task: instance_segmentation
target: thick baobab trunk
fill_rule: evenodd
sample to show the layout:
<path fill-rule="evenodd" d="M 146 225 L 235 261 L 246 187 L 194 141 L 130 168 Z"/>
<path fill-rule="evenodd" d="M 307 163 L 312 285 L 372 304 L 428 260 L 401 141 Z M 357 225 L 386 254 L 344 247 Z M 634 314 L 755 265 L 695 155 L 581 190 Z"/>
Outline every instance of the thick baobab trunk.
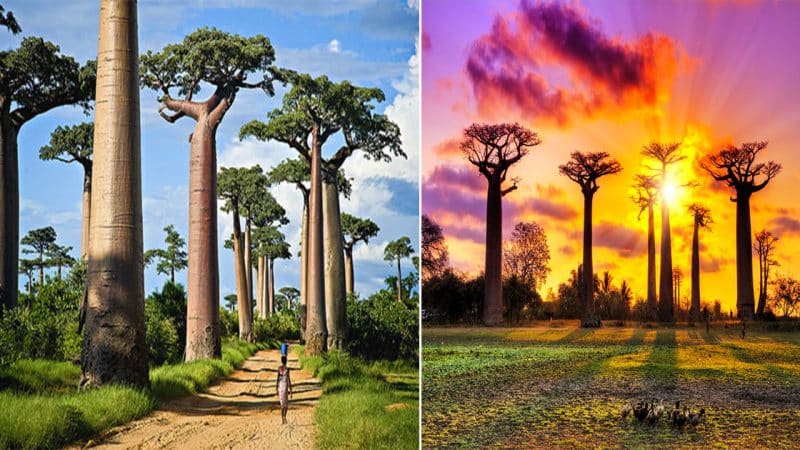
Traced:
<path fill-rule="evenodd" d="M 81 246 L 81 258 L 86 260 L 88 249 L 91 211 L 91 179 L 92 175 L 91 171 L 85 168 L 82 199 L 82 223 Z"/>
<path fill-rule="evenodd" d="M 583 285 L 581 289 L 583 302 L 582 327 L 593 327 L 597 325 L 594 308 L 593 291 L 593 273 L 592 250 L 592 204 L 593 194 L 588 192 L 584 194 L 584 218 L 583 241 Z"/>
<path fill-rule="evenodd" d="M 232 209 L 233 221 L 233 248 L 237 294 L 237 299 L 239 326 L 239 338 L 246 342 L 252 342 L 253 338 L 252 331 L 252 307 L 247 294 L 247 284 L 242 234 L 238 209 L 238 205 L 235 202 Z"/>
<path fill-rule="evenodd" d="M 398 274 L 396 286 L 397 290 L 397 296 L 398 302 L 402 302 L 402 282 L 401 263 L 401 259 L 398 255 L 397 260 L 397 270 Z"/>
<path fill-rule="evenodd" d="M 345 267 L 345 280 L 346 294 L 350 295 L 354 294 L 354 269 L 353 262 L 352 247 L 345 247 L 344 253 Z"/>
<path fill-rule="evenodd" d="M 326 323 L 328 333 L 327 342 L 329 349 L 343 349 L 347 331 L 346 316 L 346 300 L 345 277 L 343 250 L 343 237 L 341 227 L 341 217 L 339 205 L 339 194 L 335 179 L 337 170 L 332 170 L 333 174 L 323 173 L 323 224 L 324 230 L 323 245 L 325 257 L 325 277 L 324 275 Z"/>
<path fill-rule="evenodd" d="M 207 125 L 205 116 L 198 120 L 191 138 L 190 155 L 189 192 L 189 220 L 187 286 L 187 328 L 186 361 L 208 358 L 219 358 L 221 354 L 219 319 L 219 277 L 217 239 L 216 152 L 214 131 Z"/>
<path fill-rule="evenodd" d="M 654 212 L 652 202 L 648 207 L 648 250 L 647 283 L 647 320 L 656 320 L 657 316 L 656 272 L 656 256 L 655 247 L 654 224 Z"/>
<path fill-rule="evenodd" d="M 303 191 L 304 200 L 302 221 L 301 230 L 301 240 L 300 244 L 301 248 L 300 263 L 300 293 L 299 310 L 300 334 L 301 342 L 305 342 L 307 318 L 307 305 L 308 281 L 308 264 L 309 242 L 308 226 L 309 204 L 308 193 Z"/>
<path fill-rule="evenodd" d="M 18 149 L 17 144 L 18 128 L 12 124 L 9 116 L 10 104 L 7 100 L 0 99 L 2 122 L 0 137 L 0 174 L 3 178 L 0 184 L 0 303 L 7 309 L 17 306 L 18 296 L 19 232 L 19 188 L 18 165 Z"/>
<path fill-rule="evenodd" d="M 673 280 L 671 250 L 671 238 L 669 216 L 669 211 L 665 199 L 662 199 L 662 217 L 661 240 L 661 246 L 660 250 L 661 254 L 659 293 L 659 320 L 663 322 L 674 322 Z"/>
<path fill-rule="evenodd" d="M 265 274 L 264 256 L 258 256 L 257 259 L 258 264 L 257 268 L 256 287 L 255 293 L 256 299 L 256 314 L 259 319 L 265 319 L 263 303 L 264 304 L 263 286 Z"/>
<path fill-rule="evenodd" d="M 269 284 L 267 290 L 268 288 L 268 293 L 270 313 L 268 314 L 272 315 L 276 312 L 277 308 L 276 308 L 274 292 L 275 292 L 274 275 L 274 259 L 268 259 Z"/>
<path fill-rule="evenodd" d="M 244 244 L 244 256 L 245 272 L 246 286 L 247 290 L 246 293 L 249 304 L 252 304 L 254 297 L 253 291 L 252 272 L 251 238 L 251 222 L 248 216 L 245 221 Z"/>
<path fill-rule="evenodd" d="M 754 295 L 752 273 L 752 238 L 749 203 L 750 197 L 750 193 L 745 191 L 741 192 L 737 191 L 736 204 L 737 208 L 736 223 L 736 236 L 737 250 L 736 254 L 737 274 L 737 313 L 740 318 L 745 319 L 752 319 L 754 314 Z"/>
<path fill-rule="evenodd" d="M 95 197 L 92 202 L 90 241 L 87 276 L 87 309 L 81 359 L 82 376 L 81 387 L 92 387 L 114 382 L 145 386 L 149 385 L 148 352 L 145 340 L 143 262 L 139 94 L 137 74 L 138 62 L 137 20 L 136 1 L 103 0 L 101 4 L 97 74 L 93 187 Z"/>
<path fill-rule="evenodd" d="M 327 335 L 325 312 L 324 270 L 323 239 L 323 210 L 322 197 L 321 146 L 318 141 L 319 129 L 315 124 L 312 128 L 312 142 L 309 204 L 308 235 L 307 297 L 306 351 L 310 356 L 320 355 L 326 351 Z"/>
<path fill-rule="evenodd" d="M 695 219 L 692 244 L 691 275 L 692 282 L 691 291 L 691 306 L 689 320 L 692 324 L 699 319 L 700 309 L 700 296 L 699 273 L 699 223 Z"/>
<path fill-rule="evenodd" d="M 501 324 L 503 317 L 502 282 L 502 199 L 501 186 L 499 180 L 490 180 L 487 195 L 486 225 L 485 262 L 485 283 L 483 321 L 485 325 L 492 326 Z"/>

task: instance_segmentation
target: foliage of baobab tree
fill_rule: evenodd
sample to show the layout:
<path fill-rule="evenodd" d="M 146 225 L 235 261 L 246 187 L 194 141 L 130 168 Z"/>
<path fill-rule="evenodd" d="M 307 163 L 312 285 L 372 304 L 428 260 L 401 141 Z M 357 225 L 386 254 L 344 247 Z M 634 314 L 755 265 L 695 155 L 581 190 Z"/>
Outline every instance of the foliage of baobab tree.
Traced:
<path fill-rule="evenodd" d="M 48 258 L 49 266 L 56 268 L 56 275 L 58 280 L 61 280 L 62 276 L 62 268 L 67 267 L 72 267 L 77 261 L 69 254 L 72 250 L 72 246 L 64 246 L 53 243 L 48 246 L 46 254 Z"/>
<path fill-rule="evenodd" d="M 85 302 L 82 309 L 84 336 L 81 357 L 81 387 L 89 387 L 112 383 L 124 383 L 137 386 L 149 385 L 148 350 L 145 337 L 141 173 L 139 84 L 137 79 L 138 65 L 138 30 L 136 2 L 117 0 L 101 0 L 100 11 L 95 124 L 90 235 Z"/>
<path fill-rule="evenodd" d="M 449 257 L 444 235 L 441 226 L 423 213 L 421 220 L 421 236 L 422 276 L 423 280 L 427 280 L 435 276 L 441 276 L 449 265 Z"/>
<path fill-rule="evenodd" d="M 58 127 L 51 133 L 49 144 L 42 147 L 39 152 L 39 159 L 44 160 L 55 160 L 67 163 L 75 162 L 81 165 L 83 169 L 82 222 L 81 247 L 81 257 L 85 259 L 88 248 L 89 231 L 90 223 L 91 197 L 92 160 L 94 126 L 93 122 L 85 122 L 74 126 Z"/>
<path fill-rule="evenodd" d="M 648 228 L 647 247 L 648 251 L 647 276 L 646 320 L 656 320 L 657 316 L 657 308 L 655 250 L 654 221 L 654 206 L 660 197 L 659 192 L 659 184 L 657 175 L 646 175 L 638 174 L 635 178 L 634 186 L 635 192 L 633 199 L 634 203 L 639 207 L 639 217 L 646 209 L 648 213 Z"/>
<path fill-rule="evenodd" d="M 543 228 L 536 222 L 521 222 L 516 224 L 510 240 L 505 246 L 503 256 L 503 275 L 513 275 L 526 284 L 537 290 L 543 286 L 550 271 L 549 263 L 550 255 L 546 234 Z"/>
<path fill-rule="evenodd" d="M 752 274 L 752 238 L 750 214 L 750 199 L 753 194 L 762 190 L 781 170 L 781 165 L 775 161 L 755 162 L 758 156 L 769 144 L 765 141 L 743 143 L 739 147 L 730 145 L 703 160 L 700 165 L 715 181 L 724 183 L 736 193 L 730 200 L 736 203 L 736 247 L 737 283 L 737 310 L 740 317 L 750 320 L 753 316 L 755 307 Z"/>
<path fill-rule="evenodd" d="M 376 236 L 380 230 L 377 224 L 369 219 L 364 219 L 356 217 L 346 213 L 342 213 L 341 221 L 344 240 L 345 263 L 346 267 L 345 278 L 347 295 L 354 294 L 354 273 L 353 250 L 356 243 L 361 242 L 368 244 L 370 238 Z"/>
<path fill-rule="evenodd" d="M 360 150 L 365 158 L 389 162 L 392 157 L 407 157 L 401 147 L 399 127 L 382 114 L 374 113 L 375 103 L 386 99 L 381 89 L 356 87 L 347 81 L 335 83 L 324 76 L 316 77 L 287 71 L 284 78 L 293 86 L 283 98 L 281 107 L 270 112 L 267 122 L 251 121 L 240 129 L 240 137 L 251 136 L 263 141 L 273 140 L 287 144 L 310 163 L 307 280 L 307 312 L 306 347 L 311 355 L 325 351 L 326 347 L 342 348 L 346 334 L 344 262 L 339 203 L 338 171 L 347 159 Z M 322 157 L 322 149 L 331 137 L 340 133 L 344 142 L 326 161 Z"/>
<path fill-rule="evenodd" d="M 700 320 L 700 273 L 699 250 L 699 228 L 709 228 L 713 221 L 708 208 L 699 204 L 695 203 L 689 206 L 689 210 L 692 215 L 694 224 L 692 246 L 691 269 L 691 306 L 689 316 L 689 322 Z"/>
<path fill-rule="evenodd" d="M 755 235 L 756 241 L 753 247 L 759 258 L 759 295 L 756 313 L 756 316 L 760 318 L 763 316 L 767 299 L 767 288 L 769 283 L 770 267 L 779 265 L 777 261 L 772 258 L 772 254 L 776 247 L 777 242 L 779 238 L 775 236 L 770 232 L 766 230 L 762 230 Z"/>
<path fill-rule="evenodd" d="M 248 38 L 211 28 L 201 28 L 185 37 L 182 43 L 168 45 L 159 53 L 148 52 L 141 57 L 140 76 L 143 86 L 161 92 L 159 115 L 171 124 L 186 116 L 197 122 L 190 137 L 189 200 L 189 260 L 187 280 L 188 296 L 188 312 L 186 360 L 220 356 L 219 313 L 219 274 L 217 245 L 216 132 L 226 113 L 234 102 L 238 91 L 245 88 L 260 89 L 268 95 L 274 95 L 273 83 L 278 76 L 279 70 L 271 66 L 275 58 L 274 50 L 268 38 L 261 35 Z M 193 97 L 200 92 L 202 84 L 210 85 L 213 91 L 205 100 L 198 101 Z"/>
<path fill-rule="evenodd" d="M 593 295 L 592 236 L 592 200 L 599 187 L 597 180 L 603 176 L 619 173 L 622 169 L 621 164 L 605 152 L 593 152 L 587 153 L 573 152 L 570 159 L 566 164 L 559 166 L 560 173 L 579 185 L 584 199 L 583 259 L 582 268 L 584 272 L 583 276 L 582 297 L 583 310 L 582 317 L 582 327 L 598 326 L 599 322 L 595 316 Z"/>
<path fill-rule="evenodd" d="M 300 297 L 300 292 L 297 288 L 290 286 L 285 286 L 280 288 L 275 298 L 276 306 L 277 309 L 281 310 L 285 309 L 292 310 L 296 308 Z"/>
<path fill-rule="evenodd" d="M 144 254 L 144 262 L 146 266 L 158 259 L 156 270 L 159 274 L 169 275 L 171 283 L 175 283 L 175 272 L 183 270 L 187 267 L 188 262 L 185 248 L 186 242 L 172 224 L 166 226 L 163 230 L 166 234 L 165 240 L 166 248 L 149 249 Z"/>
<path fill-rule="evenodd" d="M 509 186 L 505 186 L 508 170 L 522 159 L 535 146 L 541 142 L 537 134 L 518 124 L 473 124 L 464 130 L 464 138 L 460 144 L 461 150 L 469 162 L 474 165 L 487 181 L 487 199 L 485 261 L 485 283 L 483 320 L 486 325 L 496 325 L 502 321 L 503 306 L 502 293 L 502 197 L 517 189 L 516 181 Z"/>
<path fill-rule="evenodd" d="M 402 302 L 402 295 L 403 291 L 401 282 L 402 282 L 401 260 L 410 256 L 415 252 L 409 237 L 403 236 L 387 244 L 384 250 L 384 260 L 385 260 L 391 263 L 396 261 L 397 267 L 397 281 L 396 279 L 398 301 Z"/>
<path fill-rule="evenodd" d="M 680 143 L 663 143 L 653 142 L 643 147 L 642 154 L 655 160 L 661 165 L 659 183 L 662 191 L 661 200 L 661 231 L 659 293 L 658 297 L 659 303 L 659 320 L 666 322 L 674 322 L 674 303 L 673 292 L 671 232 L 669 218 L 669 207 L 668 202 L 663 193 L 664 188 L 669 185 L 668 173 L 668 167 L 686 158 L 680 152 Z"/>
<path fill-rule="evenodd" d="M 0 303 L 9 308 L 16 305 L 18 292 L 19 208 L 18 136 L 23 126 L 39 115 L 59 106 L 77 104 L 88 112 L 95 93 L 96 64 L 92 60 L 81 66 L 71 57 L 61 54 L 58 46 L 37 37 L 25 37 L 17 49 L 0 51 Z"/>
<path fill-rule="evenodd" d="M 34 267 L 38 268 L 39 274 L 38 285 L 42 286 L 44 282 L 44 269 L 49 266 L 49 262 L 45 258 L 47 250 L 55 243 L 57 236 L 56 232 L 53 227 L 49 226 L 31 230 L 21 239 L 21 244 L 31 248 L 22 248 L 22 254 L 33 254 L 37 256 L 31 262 Z"/>
<path fill-rule="evenodd" d="M 4 27 L 13 34 L 19 34 L 22 30 L 19 24 L 14 16 L 12 11 L 5 11 L 4 7 L 0 4 L 0 27 Z"/>

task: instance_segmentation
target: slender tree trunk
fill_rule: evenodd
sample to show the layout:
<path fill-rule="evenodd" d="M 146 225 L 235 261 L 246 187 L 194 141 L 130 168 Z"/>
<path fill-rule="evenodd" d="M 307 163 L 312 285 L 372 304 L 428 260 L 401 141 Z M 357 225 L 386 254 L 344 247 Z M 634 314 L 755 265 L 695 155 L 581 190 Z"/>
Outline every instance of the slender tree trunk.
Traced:
<path fill-rule="evenodd" d="M 341 215 L 339 205 L 339 193 L 336 183 L 337 169 L 325 170 L 323 169 L 323 221 L 324 231 L 323 244 L 325 256 L 325 289 L 326 323 L 328 334 L 327 341 L 328 349 L 343 349 L 347 331 L 346 314 L 346 296 L 343 245 L 343 237 L 341 227 Z"/>
<path fill-rule="evenodd" d="M 214 130 L 209 127 L 205 115 L 198 120 L 192 135 L 190 150 L 188 266 L 187 271 L 187 329 L 186 360 L 191 361 L 199 359 L 221 357 L 221 348 L 219 322 L 219 277 L 217 239 L 216 150 Z"/>
<path fill-rule="evenodd" d="M 275 298 L 274 267 L 274 259 L 268 259 L 269 283 L 268 290 L 270 310 L 270 315 L 275 314 L 276 310 Z"/>
<path fill-rule="evenodd" d="M 249 304 L 252 305 L 254 296 L 253 293 L 252 270 L 251 240 L 251 221 L 248 215 L 245 220 L 244 245 L 244 260 L 245 270 L 246 286 L 247 290 L 246 293 Z"/>
<path fill-rule="evenodd" d="M 19 130 L 17 126 L 12 123 L 10 116 L 10 101 L 0 98 L 0 178 L 0 233 L 0 303 L 7 309 L 15 307 L 18 301 L 19 227 L 19 195 L 18 154 L 17 139 Z"/>
<path fill-rule="evenodd" d="M 354 295 L 354 276 L 353 255 L 353 251 L 352 246 L 346 246 L 344 250 L 345 267 L 346 267 L 345 273 L 345 277 L 346 295 Z"/>
<path fill-rule="evenodd" d="M 268 317 L 267 310 L 267 288 L 269 280 L 269 274 L 267 268 L 267 260 L 266 256 L 260 256 L 261 262 L 263 265 L 262 284 L 259 293 L 262 299 L 261 306 L 261 313 L 264 318 Z"/>
<path fill-rule="evenodd" d="M 303 211 L 301 231 L 300 280 L 300 302 L 299 309 L 301 342 L 305 342 L 307 318 L 307 305 L 308 281 L 308 265 L 309 243 L 308 223 L 309 207 L 309 200 L 308 192 L 304 190 L 303 195 L 304 204 L 303 205 Z"/>
<path fill-rule="evenodd" d="M 307 315 L 306 338 L 306 351 L 310 356 L 320 355 L 326 351 L 327 335 L 325 312 L 324 268 L 323 241 L 323 206 L 322 201 L 321 146 L 319 142 L 319 127 L 315 124 L 312 129 L 311 163 L 308 230 L 309 234 L 307 277 L 308 281 L 307 290 Z"/>
<path fill-rule="evenodd" d="M 101 0 L 100 15 L 94 145 L 93 199 L 87 277 L 87 311 L 81 359 L 82 375 L 81 386 L 90 387 L 115 382 L 144 386 L 149 385 L 148 352 L 145 340 L 142 224 L 141 167 L 138 71 L 137 5 L 135 0 Z"/>
<path fill-rule="evenodd" d="M 663 322 L 674 322 L 674 317 L 673 279 L 672 268 L 671 245 L 671 238 L 668 206 L 665 198 L 661 200 L 662 209 L 661 250 L 660 280 L 659 299 L 659 320 Z"/>
<path fill-rule="evenodd" d="M 81 246 L 81 258 L 86 259 L 88 250 L 89 238 L 91 202 L 91 179 L 92 175 L 91 170 L 84 168 L 84 178 L 82 200 L 82 223 Z"/>
<path fill-rule="evenodd" d="M 239 338 L 246 342 L 253 342 L 252 327 L 252 306 L 249 300 L 247 290 L 246 270 L 245 266 L 242 234 L 238 204 L 234 201 L 232 210 L 233 220 L 233 240 L 235 272 L 239 326 Z"/>
<path fill-rule="evenodd" d="M 751 193 L 749 192 L 743 190 L 737 191 L 736 204 L 737 208 L 736 223 L 737 253 L 737 311 L 740 318 L 747 319 L 752 319 L 754 314 L 754 292 L 752 274 L 752 238 L 749 202 Z"/>
<path fill-rule="evenodd" d="M 499 180 L 489 179 L 487 195 L 485 260 L 485 284 L 483 321 L 485 325 L 492 326 L 500 324 L 503 319 L 502 278 L 502 202 L 501 185 Z"/>
<path fill-rule="evenodd" d="M 263 290 L 263 294 L 264 300 L 262 306 L 264 309 L 264 317 L 272 317 L 272 307 L 271 300 L 269 294 L 269 288 L 271 281 L 272 275 L 269 270 L 269 258 L 264 257 L 264 264 L 265 274 Z"/>
<path fill-rule="evenodd" d="M 45 267 L 43 251 L 39 251 L 39 287 L 43 286 L 44 274 L 44 265 Z"/>
<path fill-rule="evenodd" d="M 173 266 L 171 269 L 170 267 L 170 279 L 171 283 L 175 284 L 175 270 Z"/>
<path fill-rule="evenodd" d="M 593 273 L 592 250 L 592 206 L 593 194 L 590 192 L 584 192 L 584 218 L 583 241 L 583 284 L 582 288 L 583 306 L 582 326 L 596 326 L 595 317 L 593 293 Z"/>
<path fill-rule="evenodd" d="M 692 246 L 692 257 L 691 261 L 692 265 L 691 270 L 692 285 L 691 298 L 691 309 L 689 319 L 692 324 L 699 319 L 700 305 L 699 265 L 699 223 L 695 219 Z"/>
<path fill-rule="evenodd" d="M 759 251 L 759 295 L 756 314 L 758 318 L 763 318 L 764 311 L 765 309 L 767 289 L 769 273 L 769 256 L 765 247 L 763 255 Z"/>
<path fill-rule="evenodd" d="M 57 278 L 60 282 L 61 278 L 61 265 L 58 265 L 57 268 Z"/>
<path fill-rule="evenodd" d="M 256 294 L 256 307 L 257 317 L 261 319 L 265 318 L 263 303 L 264 305 L 264 294 L 263 296 L 265 277 L 265 271 L 264 256 L 257 256 L 258 266 L 257 271 Z"/>
<path fill-rule="evenodd" d="M 657 305 L 656 282 L 656 256 L 655 247 L 654 224 L 654 210 L 651 202 L 648 206 L 648 255 L 647 278 L 647 320 L 657 320 Z"/>
<path fill-rule="evenodd" d="M 398 273 L 397 282 L 397 294 L 398 302 L 402 302 L 402 284 L 401 279 L 402 281 L 401 264 L 401 259 L 399 255 L 397 258 L 397 269 Z"/>

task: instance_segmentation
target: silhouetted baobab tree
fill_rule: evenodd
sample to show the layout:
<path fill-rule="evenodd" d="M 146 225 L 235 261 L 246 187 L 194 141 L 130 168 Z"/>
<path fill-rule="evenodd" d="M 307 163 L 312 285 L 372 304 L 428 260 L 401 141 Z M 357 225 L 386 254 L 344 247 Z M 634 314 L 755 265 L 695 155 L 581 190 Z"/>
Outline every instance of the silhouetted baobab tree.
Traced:
<path fill-rule="evenodd" d="M 39 150 L 39 157 L 43 160 L 55 160 L 67 163 L 77 162 L 82 166 L 84 174 L 82 204 L 82 224 L 81 247 L 81 257 L 85 259 L 88 248 L 88 244 L 90 221 L 91 197 L 92 157 L 94 125 L 91 121 L 77 125 L 66 127 L 57 127 L 51 134 L 50 143 Z"/>
<path fill-rule="evenodd" d="M 584 199 L 583 261 L 582 266 L 584 273 L 582 291 L 583 308 L 582 321 L 582 327 L 589 327 L 599 326 L 599 320 L 595 317 L 593 293 L 592 238 L 592 198 L 599 188 L 597 181 L 602 176 L 619 173 L 622 169 L 620 163 L 614 159 L 610 159 L 610 155 L 605 152 L 592 152 L 588 153 L 572 152 L 570 161 L 563 165 L 559 166 L 559 171 L 580 186 Z"/>
<path fill-rule="evenodd" d="M 689 211 L 692 213 L 694 225 L 692 246 L 691 269 L 691 306 L 688 321 L 692 323 L 700 319 L 700 279 L 699 248 L 699 228 L 709 228 L 713 221 L 708 208 L 696 203 L 689 206 Z"/>
<path fill-rule="evenodd" d="M 755 235 L 756 241 L 753 247 L 759 258 L 759 294 L 756 315 L 759 318 L 763 317 L 767 298 L 767 289 L 769 282 L 770 266 L 777 266 L 778 262 L 771 257 L 779 238 L 773 235 L 769 231 L 763 230 Z"/>
<path fill-rule="evenodd" d="M 483 323 L 490 326 L 500 324 L 503 318 L 502 279 L 502 197 L 516 189 L 518 185 L 504 186 L 509 168 L 525 157 L 531 148 L 541 143 L 537 134 L 516 123 L 504 124 L 473 124 L 466 128 L 460 147 L 470 163 L 476 166 L 481 174 L 486 178 L 488 185 L 487 192 L 485 262 L 485 283 Z"/>
<path fill-rule="evenodd" d="M 369 219 L 364 219 L 356 217 L 343 212 L 341 217 L 344 240 L 344 245 L 346 272 L 346 286 L 347 294 L 354 294 L 354 274 L 353 251 L 353 246 L 361 240 L 367 245 L 370 238 L 376 236 L 380 230 L 377 224 Z"/>
<path fill-rule="evenodd" d="M 129 0 L 101 0 L 100 10 L 95 127 L 93 140 L 94 145 L 90 235 L 88 257 L 85 327 L 81 358 L 82 378 L 81 387 L 120 383 L 144 386 L 149 385 L 148 350 L 145 339 L 143 265 L 139 87 L 137 78 L 138 46 L 137 2 Z"/>
<path fill-rule="evenodd" d="M 701 166 L 717 181 L 726 183 L 737 195 L 730 200 L 736 202 L 736 211 L 737 310 L 738 315 L 745 319 L 752 319 L 754 312 L 754 296 L 752 274 L 752 238 L 749 203 L 751 195 L 763 189 L 781 171 L 781 165 L 773 161 L 757 164 L 756 157 L 769 144 L 765 141 L 744 143 L 738 147 L 731 145 L 702 161 Z"/>
<path fill-rule="evenodd" d="M 647 320 L 656 320 L 657 316 L 657 308 L 655 250 L 654 223 L 654 206 L 659 197 L 659 185 L 657 175 L 650 176 L 638 174 L 635 178 L 634 187 L 636 191 L 632 200 L 639 206 L 639 217 L 646 209 L 648 213 L 648 229 L 647 246 L 648 250 L 647 269 L 647 288 L 646 311 Z"/>
<path fill-rule="evenodd" d="M 248 38 L 214 29 L 202 28 L 185 37 L 182 43 L 168 45 L 159 53 L 146 52 L 141 58 L 140 76 L 143 86 L 161 92 L 159 115 L 171 124 L 186 116 L 197 122 L 190 137 L 188 270 L 187 279 L 188 304 L 186 360 L 219 357 L 221 353 L 219 329 L 219 275 L 217 241 L 217 202 L 216 131 L 233 102 L 240 88 L 258 88 L 270 96 L 274 95 L 273 83 L 279 71 L 271 65 L 275 58 L 274 51 L 268 38 L 261 35 Z M 203 101 L 193 100 L 204 82 L 212 86 L 213 93 Z M 247 80 L 252 75 L 259 78 L 253 82 Z M 174 98 L 171 92 L 176 90 L 180 98 Z"/>
<path fill-rule="evenodd" d="M 672 261 L 671 244 L 671 232 L 669 218 L 669 205 L 662 192 L 661 199 L 661 239 L 660 252 L 661 256 L 658 299 L 659 303 L 659 320 L 666 322 L 674 322 L 674 307 Z M 659 181 L 661 190 L 668 184 L 667 171 L 669 166 L 686 158 L 680 154 L 680 143 L 664 143 L 652 142 L 641 150 L 643 155 L 654 159 L 661 164 Z"/>
<path fill-rule="evenodd" d="M 37 116 L 59 106 L 77 104 L 88 112 L 95 93 L 96 66 L 93 60 L 81 67 L 72 57 L 62 55 L 57 45 L 36 37 L 25 37 L 17 49 L 0 52 L 0 303 L 9 308 L 17 305 L 18 289 L 19 218 L 19 192 L 18 137 L 22 127 Z"/>

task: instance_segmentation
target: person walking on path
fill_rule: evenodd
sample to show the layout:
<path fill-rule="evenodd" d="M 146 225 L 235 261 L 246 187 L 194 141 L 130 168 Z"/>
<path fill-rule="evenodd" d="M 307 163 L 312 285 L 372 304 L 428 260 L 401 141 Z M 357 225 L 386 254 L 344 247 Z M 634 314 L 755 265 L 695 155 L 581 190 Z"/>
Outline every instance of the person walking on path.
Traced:
<path fill-rule="evenodd" d="M 279 398 L 281 411 L 282 424 L 288 424 L 286 417 L 288 409 L 288 399 L 292 394 L 292 387 L 290 375 L 290 372 L 287 366 L 287 355 L 281 355 L 281 365 L 278 369 L 277 373 L 276 392 Z"/>

